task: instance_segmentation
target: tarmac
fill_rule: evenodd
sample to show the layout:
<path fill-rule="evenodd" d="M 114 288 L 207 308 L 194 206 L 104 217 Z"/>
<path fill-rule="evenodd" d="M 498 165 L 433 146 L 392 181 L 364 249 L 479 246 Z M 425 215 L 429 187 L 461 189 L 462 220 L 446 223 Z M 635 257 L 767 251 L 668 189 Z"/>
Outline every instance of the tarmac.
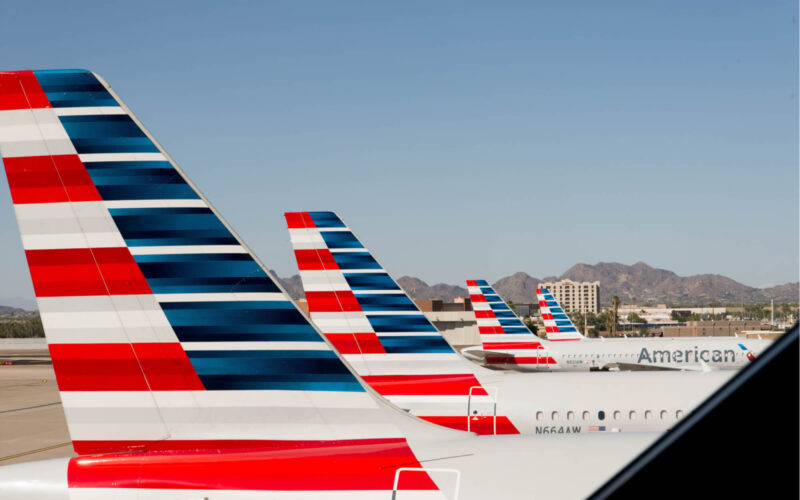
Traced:
<path fill-rule="evenodd" d="M 14 350 L 0 350 L 0 466 L 16 463 L 54 458 L 75 456 L 67 428 L 66 421 L 48 351 L 40 349 L 35 350 L 12 348 Z"/>

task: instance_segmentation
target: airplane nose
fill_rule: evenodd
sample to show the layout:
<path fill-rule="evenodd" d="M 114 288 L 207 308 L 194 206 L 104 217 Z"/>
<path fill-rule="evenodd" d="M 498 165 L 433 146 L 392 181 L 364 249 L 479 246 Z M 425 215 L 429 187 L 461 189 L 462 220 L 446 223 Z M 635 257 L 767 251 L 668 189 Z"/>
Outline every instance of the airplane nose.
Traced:
<path fill-rule="evenodd" d="M 0 466 L 0 497 L 17 500 L 69 500 L 67 473 L 69 458 L 52 459 L 3 466 Z"/>

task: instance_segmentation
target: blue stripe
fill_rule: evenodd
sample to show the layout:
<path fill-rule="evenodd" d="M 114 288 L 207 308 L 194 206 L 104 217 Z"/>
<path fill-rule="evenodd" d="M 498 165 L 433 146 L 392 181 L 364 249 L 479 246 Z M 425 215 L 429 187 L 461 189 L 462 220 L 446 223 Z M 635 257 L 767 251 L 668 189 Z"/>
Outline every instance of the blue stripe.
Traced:
<path fill-rule="evenodd" d="M 87 115 L 83 116 L 63 116 L 59 117 L 78 154 L 130 152 L 159 152 L 155 145 L 151 142 L 131 118 L 126 115 Z"/>
<path fill-rule="evenodd" d="M 342 228 L 346 227 L 342 221 L 338 217 L 335 213 L 331 212 L 309 212 L 310 215 L 314 223 L 317 228 Z"/>
<path fill-rule="evenodd" d="M 485 298 L 487 302 L 502 302 L 502 301 L 498 295 L 494 294 L 484 294 Z"/>
<path fill-rule="evenodd" d="M 352 269 L 381 269 L 380 265 L 378 264 L 368 252 L 346 252 L 342 253 L 333 253 L 332 255 L 339 268 L 347 270 Z"/>
<path fill-rule="evenodd" d="M 499 302 L 501 303 L 489 303 L 490 308 L 494 311 L 497 310 L 501 311 L 504 310 L 509 310 L 509 308 L 505 303 Z"/>
<path fill-rule="evenodd" d="M 136 162 L 86 162 L 86 168 L 101 196 L 105 200 L 176 199 L 195 199 L 200 198 L 178 173 L 167 161 L 146 161 Z"/>
<path fill-rule="evenodd" d="M 489 286 L 489 285 L 486 280 L 475 280 L 478 286 Z"/>
<path fill-rule="evenodd" d="M 496 296 L 496 292 L 490 287 L 484 287 L 480 288 L 481 293 L 486 294 L 495 294 Z"/>
<path fill-rule="evenodd" d="M 113 209 L 109 210 L 127 245 L 132 247 L 141 246 L 207 245 L 237 245 L 238 242 L 210 209 L 203 207 L 196 208 L 155 208 Z"/>
<path fill-rule="evenodd" d="M 360 290 L 400 290 L 400 288 L 388 274 L 382 273 L 344 273 L 344 277 L 351 289 L 355 291 Z"/>
<path fill-rule="evenodd" d="M 520 326 L 524 327 L 524 324 L 518 319 L 500 319 L 499 322 L 501 326 Z"/>
<path fill-rule="evenodd" d="M 385 336 L 379 337 L 381 343 L 384 349 L 388 353 L 447 353 L 452 352 L 452 349 L 445 339 L 437 335 L 438 336 Z"/>
<path fill-rule="evenodd" d="M 327 246 L 332 249 L 347 248 L 363 248 L 363 246 L 355 237 L 352 233 L 340 231 L 321 231 L 320 233 Z"/>
<path fill-rule="evenodd" d="M 222 293 L 245 292 L 279 292 L 278 288 L 255 261 L 247 254 L 180 254 L 178 255 L 135 255 L 134 258 L 142 271 L 154 293 Z"/>
<path fill-rule="evenodd" d="M 493 311 L 496 318 L 500 319 L 501 318 L 515 318 L 517 317 L 515 313 L 509 309 L 510 310 L 494 311 Z"/>
<path fill-rule="evenodd" d="M 34 72 L 37 80 L 54 108 L 98 106 L 117 106 L 118 104 L 112 96 L 92 74 L 84 70 L 43 70 Z"/>
<path fill-rule="evenodd" d="M 362 294 L 356 293 L 355 296 L 363 311 L 416 311 L 417 307 L 404 293 L 398 294 Z"/>
<path fill-rule="evenodd" d="M 367 317 L 375 332 L 379 333 L 388 332 L 425 332 L 438 333 L 431 323 L 426 319 L 424 315 L 371 315 Z"/>
<path fill-rule="evenodd" d="M 527 328 L 523 326 L 524 327 L 503 327 L 503 329 L 504 333 L 513 334 L 531 334 L 531 331 L 527 329 Z"/>
<path fill-rule="evenodd" d="M 332 351 L 256 350 L 230 351 L 187 351 L 187 355 L 206 389 L 211 390 L 304 390 L 360 392 L 364 390 L 355 378 Z"/>

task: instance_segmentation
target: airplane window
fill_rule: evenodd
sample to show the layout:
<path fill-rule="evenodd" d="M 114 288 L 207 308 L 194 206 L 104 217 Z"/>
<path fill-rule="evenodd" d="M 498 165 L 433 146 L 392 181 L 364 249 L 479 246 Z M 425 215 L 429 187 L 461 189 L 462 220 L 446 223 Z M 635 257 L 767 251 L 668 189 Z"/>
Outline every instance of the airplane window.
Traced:
<path fill-rule="evenodd" d="M 613 414 L 614 420 L 619 420 L 621 417 L 621 413 L 619 410 L 615 410 Z"/>
<path fill-rule="evenodd" d="M 602 421 L 603 420 L 605 419 L 605 412 L 601 410 L 599 411 L 598 412 L 598 419 Z"/>
<path fill-rule="evenodd" d="M 536 416 L 536 420 L 539 421 L 543 420 L 543 412 L 541 411 L 537 411 Z"/>
<path fill-rule="evenodd" d="M 630 411 L 629 415 L 629 419 L 631 420 L 635 420 L 637 415 L 636 412 L 637 411 Z"/>
<path fill-rule="evenodd" d="M 645 419 L 648 420 L 652 419 L 652 412 L 650 410 L 646 410 L 648 411 L 645 411 Z"/>
<path fill-rule="evenodd" d="M 584 421 L 588 421 L 589 419 L 589 411 L 584 411 L 582 415 L 582 417 Z"/>
<path fill-rule="evenodd" d="M 663 420 L 667 419 L 668 413 L 666 410 L 662 410 L 660 413 L 660 418 Z"/>
<path fill-rule="evenodd" d="M 684 414 L 683 410 L 677 410 L 676 413 L 676 419 L 678 419 L 682 418 Z"/>
<path fill-rule="evenodd" d="M 567 419 L 571 421 L 575 419 L 574 418 L 575 416 L 573 411 L 568 411 L 567 414 Z"/>
<path fill-rule="evenodd" d="M 553 411 L 551 415 L 551 419 L 555 421 L 556 419 L 557 421 L 559 417 L 559 413 L 557 411 Z"/>

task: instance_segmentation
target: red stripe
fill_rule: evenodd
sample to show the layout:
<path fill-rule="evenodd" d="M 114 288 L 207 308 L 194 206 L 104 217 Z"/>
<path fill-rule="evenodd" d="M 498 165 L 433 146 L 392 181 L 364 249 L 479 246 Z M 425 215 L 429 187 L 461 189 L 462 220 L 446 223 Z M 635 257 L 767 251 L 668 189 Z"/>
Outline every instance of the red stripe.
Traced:
<path fill-rule="evenodd" d="M 487 301 L 484 295 L 470 295 L 470 298 L 473 303 L 479 302 L 483 302 L 483 303 L 487 302 Z"/>
<path fill-rule="evenodd" d="M 474 310 L 476 318 L 496 318 L 495 314 L 491 311 L 484 311 Z"/>
<path fill-rule="evenodd" d="M 539 300 L 539 306 L 542 307 L 550 307 L 547 304 L 547 302 L 543 300 Z"/>
<path fill-rule="evenodd" d="M 49 347 L 60 391 L 136 391 L 159 390 L 205 390 L 192 365 L 179 343 L 136 343 L 134 344 L 52 344 Z"/>
<path fill-rule="evenodd" d="M 362 333 L 344 333 L 326 334 L 326 336 L 341 354 L 385 354 L 385 351 L 377 335 L 373 332 L 364 332 Z"/>
<path fill-rule="evenodd" d="M 479 334 L 503 334 L 505 333 L 502 327 L 503 326 L 480 326 L 478 327 L 479 331 Z"/>
<path fill-rule="evenodd" d="M 294 250 L 299 270 L 301 271 L 324 270 L 337 270 L 339 269 L 331 253 L 328 249 L 309 250 Z"/>
<path fill-rule="evenodd" d="M 50 156 L 6 158 L 4 162 L 12 195 L 12 199 L 15 204 L 33 203 L 42 203 L 98 201 L 102 200 L 85 167 L 77 155 L 58 155 Z"/>
<path fill-rule="evenodd" d="M 313 220 L 308 212 L 288 212 L 284 214 L 289 229 L 298 228 L 316 228 L 315 224 Z"/>
<path fill-rule="evenodd" d="M 480 387 L 480 383 L 474 375 L 470 374 L 428 374 L 424 375 L 368 375 L 362 377 L 372 388 L 382 395 L 468 395 L 470 388 L 476 386 Z M 481 388 L 473 390 L 473 395 L 487 395 L 486 391 Z"/>
<path fill-rule="evenodd" d="M 471 286 L 475 287 L 480 286 L 477 284 L 477 280 L 466 280 L 467 286 Z"/>
<path fill-rule="evenodd" d="M 542 315 L 542 319 L 545 320 L 553 320 L 553 315 L 551 314 L 545 313 L 543 314 Z"/>
<path fill-rule="evenodd" d="M 144 372 L 151 391 L 183 390 L 201 390 L 205 389 L 191 362 L 182 347 L 180 343 L 132 343 L 134 350 Z"/>
<path fill-rule="evenodd" d="M 54 370 L 60 391 L 148 391 L 148 386 L 130 344 L 51 344 L 49 347 Z"/>
<path fill-rule="evenodd" d="M 111 248 L 40 250 L 25 250 L 35 291 L 37 297 L 68 296 L 149 294 L 152 293 L 137 264 L 126 247 Z"/>
<path fill-rule="evenodd" d="M 467 430 L 467 416 L 420 416 L 419 418 L 441 426 L 463 431 Z M 489 416 L 472 416 L 470 423 L 470 431 L 482 435 L 490 435 L 494 433 L 493 417 Z M 520 434 L 519 430 L 513 424 L 508 417 L 502 416 L 497 416 L 496 420 L 497 434 Z"/>
<path fill-rule="evenodd" d="M 362 311 L 358 301 L 351 290 L 344 290 L 342 291 L 308 291 L 305 293 L 310 312 L 358 312 Z"/>
<path fill-rule="evenodd" d="M 51 108 L 50 103 L 34 75 L 33 71 L 19 71 L 15 72 L 0 72 L 0 110 L 11 110 L 37 108 Z"/>
<path fill-rule="evenodd" d="M 70 488 L 138 488 L 240 490 L 392 490 L 396 468 L 421 466 L 404 439 L 376 439 L 371 440 L 283 443 L 278 446 L 270 446 L 268 442 L 260 448 L 239 449 L 213 446 L 221 442 L 213 442 L 210 451 L 207 446 L 198 453 L 185 441 L 179 454 L 171 451 L 76 457 L 70 460 L 68 471 L 68 484 Z M 426 473 L 401 474 L 400 490 L 437 490 L 436 486 Z M 170 440 L 163 443 L 172 449 Z"/>
<path fill-rule="evenodd" d="M 487 350 L 500 349 L 544 349 L 540 342 L 536 341 L 529 342 L 483 342 L 483 348 Z"/>
<path fill-rule="evenodd" d="M 555 360 L 551 357 L 519 357 L 511 355 L 506 356 L 486 357 L 486 364 L 516 365 L 526 365 L 530 364 L 537 365 L 542 365 L 557 364 Z"/>

